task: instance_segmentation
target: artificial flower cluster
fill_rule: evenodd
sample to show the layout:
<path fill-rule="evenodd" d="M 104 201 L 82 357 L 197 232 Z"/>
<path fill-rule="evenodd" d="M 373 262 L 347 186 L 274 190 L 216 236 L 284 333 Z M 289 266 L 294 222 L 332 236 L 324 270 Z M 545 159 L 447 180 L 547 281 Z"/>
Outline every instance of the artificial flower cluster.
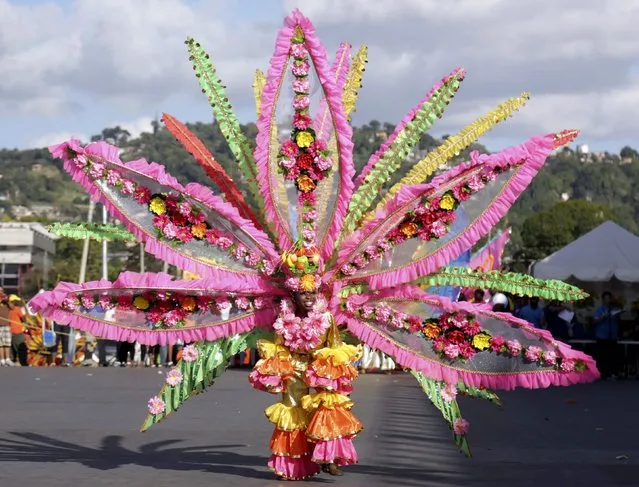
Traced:
<path fill-rule="evenodd" d="M 184 327 L 188 317 L 195 313 L 210 313 L 222 315 L 229 313 L 233 309 L 246 312 L 262 309 L 273 306 L 272 298 L 258 297 L 254 298 L 238 295 L 233 297 L 221 296 L 197 296 L 165 291 L 148 291 L 137 295 L 124 294 L 116 296 L 105 294 L 99 296 L 88 294 L 69 294 L 63 301 L 61 305 L 63 309 L 72 312 L 78 310 L 86 312 L 98 307 L 105 311 L 116 307 L 121 310 L 136 310 L 145 313 L 146 321 L 152 329 L 174 329 Z"/>
<path fill-rule="evenodd" d="M 499 175 L 516 164 L 508 164 L 485 167 L 479 172 L 467 178 L 441 195 L 424 200 L 413 210 L 408 212 L 400 224 L 380 239 L 374 245 L 370 245 L 361 253 L 340 268 L 341 275 L 347 277 L 352 275 L 358 270 L 381 258 L 389 250 L 409 239 L 418 237 L 425 241 L 437 240 L 447 235 L 456 220 L 456 211 L 460 204 L 466 201 L 475 193 L 479 191 L 487 184 L 497 179 Z"/>
<path fill-rule="evenodd" d="M 280 313 L 277 319 L 273 325 L 275 332 L 283 338 L 284 345 L 295 352 L 302 353 L 307 353 L 315 349 L 320 346 L 324 338 L 326 332 L 330 326 L 330 321 L 326 312 L 326 304 L 323 299 L 319 299 L 313 310 L 304 319 L 296 316 L 289 302 L 283 300 L 280 306 Z"/>
<path fill-rule="evenodd" d="M 67 156 L 86 174 L 94 181 L 103 181 L 109 186 L 116 188 L 124 196 L 133 198 L 138 204 L 147 205 L 150 212 L 154 215 L 153 224 L 158 239 L 165 240 L 175 244 L 185 244 L 194 240 L 205 241 L 226 252 L 236 260 L 241 261 L 248 266 L 262 270 L 268 275 L 274 274 L 276 268 L 275 264 L 249 249 L 231 235 L 210 227 L 206 221 L 206 214 L 183 198 L 172 195 L 158 194 L 152 194 L 148 188 L 130 179 L 124 178 L 117 169 L 107 167 L 105 163 L 86 154 L 78 143 L 67 147 Z"/>
<path fill-rule="evenodd" d="M 443 313 L 437 318 L 432 318 L 425 320 L 418 316 L 412 315 L 396 310 L 384 305 L 375 306 L 367 304 L 357 308 L 351 300 L 347 300 L 346 309 L 360 318 L 378 321 L 393 329 L 404 329 L 411 333 L 420 333 L 432 343 L 433 350 L 443 358 L 449 360 L 466 360 L 471 358 L 478 352 L 488 351 L 512 357 L 522 357 L 526 362 L 538 364 L 542 366 L 551 366 L 563 372 L 584 371 L 587 367 L 583 361 L 564 358 L 559 356 L 556 351 L 543 349 L 538 346 L 524 346 L 517 339 L 509 340 L 497 335 L 493 335 L 481 327 L 475 315 L 460 311 Z"/>

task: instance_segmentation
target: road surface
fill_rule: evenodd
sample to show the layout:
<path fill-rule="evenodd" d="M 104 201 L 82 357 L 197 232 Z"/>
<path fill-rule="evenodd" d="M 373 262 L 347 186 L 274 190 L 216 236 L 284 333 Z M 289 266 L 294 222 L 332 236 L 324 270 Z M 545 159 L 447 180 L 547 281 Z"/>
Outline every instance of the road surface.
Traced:
<path fill-rule="evenodd" d="M 118 485 L 125 487 L 274 486 L 291 484 L 275 480 L 265 466 L 271 429 L 262 411 L 275 397 L 253 390 L 247 382 L 247 370 L 229 370 L 211 390 L 186 402 L 180 412 L 143 434 L 137 432 L 146 411 L 146 400 L 160 389 L 164 376 L 155 369 L 119 369 L 1 368 L 0 373 L 0 487 L 97 487 Z M 480 400 L 461 399 L 462 411 L 471 424 L 470 437 L 474 457 L 468 460 L 456 451 L 447 427 L 408 374 L 385 375 L 367 374 L 356 380 L 354 411 L 366 426 L 356 441 L 361 463 L 347 468 L 343 478 L 319 477 L 309 483 L 368 487 L 388 485 L 430 487 L 476 486 L 595 487 L 639 486 L 639 447 L 635 441 L 639 432 L 639 382 L 600 382 L 590 385 L 534 391 L 521 390 L 502 394 L 505 406 L 501 410 Z"/>

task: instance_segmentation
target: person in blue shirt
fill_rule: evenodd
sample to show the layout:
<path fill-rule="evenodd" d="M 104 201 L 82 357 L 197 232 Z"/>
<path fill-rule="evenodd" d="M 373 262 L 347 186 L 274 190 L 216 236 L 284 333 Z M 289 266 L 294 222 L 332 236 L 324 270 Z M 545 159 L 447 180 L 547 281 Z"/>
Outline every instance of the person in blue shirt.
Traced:
<path fill-rule="evenodd" d="M 545 323 L 544 313 L 543 309 L 539 305 L 539 297 L 532 297 L 529 302 L 519 310 L 519 317 L 524 320 L 532 324 L 537 328 L 546 328 Z"/>
<path fill-rule="evenodd" d="M 597 352 L 596 356 L 597 364 L 603 380 L 615 375 L 618 371 L 618 360 L 619 354 L 617 348 L 617 344 L 619 328 L 619 319 L 621 310 L 618 306 L 614 306 L 612 302 L 612 294 L 606 291 L 602 295 L 602 305 L 596 309 L 594 314 L 595 332 L 595 336 L 597 344 Z"/>

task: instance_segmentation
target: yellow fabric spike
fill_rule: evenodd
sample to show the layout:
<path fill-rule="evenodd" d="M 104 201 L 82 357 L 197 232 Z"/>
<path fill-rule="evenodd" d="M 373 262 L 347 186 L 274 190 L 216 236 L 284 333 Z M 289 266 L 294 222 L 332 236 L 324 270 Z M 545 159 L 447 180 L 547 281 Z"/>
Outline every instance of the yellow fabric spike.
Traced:
<path fill-rule="evenodd" d="M 391 188 L 377 206 L 377 210 L 390 200 L 399 190 L 402 186 L 407 185 L 421 184 L 435 171 L 478 139 L 497 124 L 505 120 L 524 105 L 530 99 L 530 94 L 526 92 L 517 98 L 511 98 L 497 106 L 494 110 L 486 114 L 461 130 L 457 134 L 446 139 L 442 144 L 413 166 L 406 176 Z"/>
<path fill-rule="evenodd" d="M 358 50 L 352 60 L 351 66 L 342 94 L 342 100 L 344 111 L 349 121 L 351 119 L 350 115 L 355 109 L 362 82 L 363 74 L 367 62 L 368 50 L 368 46 L 362 45 Z"/>
<path fill-rule="evenodd" d="M 255 100 L 255 106 L 257 118 L 261 117 L 260 116 L 261 110 L 261 100 L 262 92 L 266 83 L 266 78 L 263 72 L 258 69 L 255 73 L 253 85 L 252 84 L 253 88 Z"/>

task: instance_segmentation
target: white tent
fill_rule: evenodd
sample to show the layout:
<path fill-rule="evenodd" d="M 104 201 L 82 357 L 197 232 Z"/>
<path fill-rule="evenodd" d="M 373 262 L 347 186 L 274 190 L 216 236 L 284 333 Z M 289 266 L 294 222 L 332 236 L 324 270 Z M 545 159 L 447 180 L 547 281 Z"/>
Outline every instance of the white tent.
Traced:
<path fill-rule="evenodd" d="M 569 281 L 576 280 L 586 282 L 607 282 L 614 279 L 627 283 L 639 283 L 639 238 L 611 221 L 607 221 L 575 241 L 563 248 L 538 262 L 534 266 L 533 273 L 535 277 Z"/>

